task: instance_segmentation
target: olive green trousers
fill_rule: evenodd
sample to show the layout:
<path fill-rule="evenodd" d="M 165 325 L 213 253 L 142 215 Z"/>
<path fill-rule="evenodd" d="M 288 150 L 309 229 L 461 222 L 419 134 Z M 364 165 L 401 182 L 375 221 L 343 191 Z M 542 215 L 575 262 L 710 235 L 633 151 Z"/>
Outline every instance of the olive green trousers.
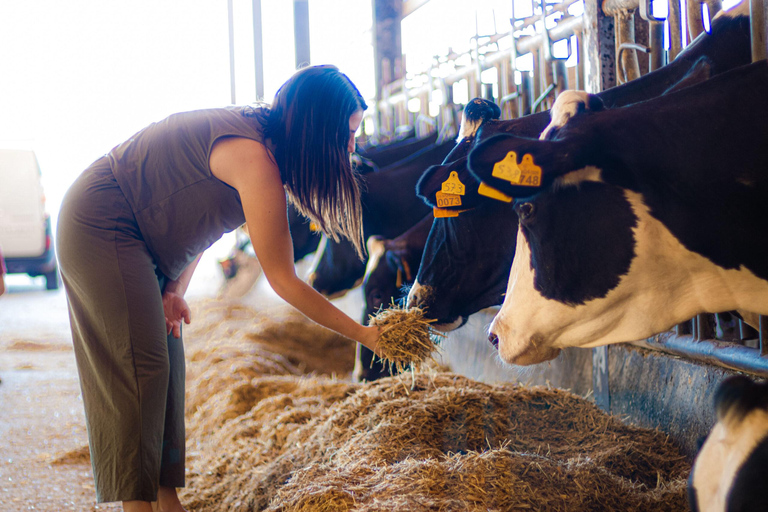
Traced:
<path fill-rule="evenodd" d="M 92 465 L 98 502 L 137 500 L 156 501 L 158 486 L 183 487 L 185 451 L 184 407 L 185 364 L 182 339 L 167 335 L 162 300 L 163 276 L 158 274 L 129 206 L 114 178 L 107 160 L 102 157 L 77 179 L 64 197 L 58 219 L 57 234 L 57 256 L 67 297 L 73 341 L 85 411 Z"/>

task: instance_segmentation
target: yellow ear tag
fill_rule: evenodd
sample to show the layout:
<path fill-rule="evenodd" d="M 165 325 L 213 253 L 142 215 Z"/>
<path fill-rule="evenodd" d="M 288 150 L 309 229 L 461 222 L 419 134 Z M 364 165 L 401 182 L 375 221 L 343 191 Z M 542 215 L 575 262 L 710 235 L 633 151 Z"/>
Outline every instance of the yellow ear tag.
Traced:
<path fill-rule="evenodd" d="M 529 154 L 525 154 L 522 159 L 522 162 L 519 167 L 521 170 L 521 177 L 518 185 L 527 186 L 537 187 L 541 185 L 542 168 L 534 164 L 533 157 Z"/>
<path fill-rule="evenodd" d="M 478 189 L 478 194 L 486 196 L 500 201 L 507 202 L 511 202 L 513 198 L 505 194 L 498 190 L 487 185 L 482 181 Z"/>
<path fill-rule="evenodd" d="M 492 176 L 507 181 L 514 184 L 519 182 L 521 174 L 521 170 L 518 166 L 516 152 L 511 151 L 500 161 L 495 163 L 492 172 Z"/>
<path fill-rule="evenodd" d="M 319 230 L 319 229 L 318 225 L 313 222 L 310 222 L 310 226 L 309 227 L 312 232 L 318 232 Z"/>
<path fill-rule="evenodd" d="M 433 214 L 435 218 L 457 217 L 459 214 L 459 212 L 455 211 L 438 208 L 433 208 Z"/>
<path fill-rule="evenodd" d="M 460 180 L 456 171 L 452 171 L 449 176 L 449 178 L 442 183 L 441 193 L 442 192 L 446 194 L 465 195 L 465 187 Z"/>
<path fill-rule="evenodd" d="M 439 208 L 445 208 L 453 206 L 462 206 L 461 195 L 443 193 L 442 191 L 436 191 L 436 203 Z"/>

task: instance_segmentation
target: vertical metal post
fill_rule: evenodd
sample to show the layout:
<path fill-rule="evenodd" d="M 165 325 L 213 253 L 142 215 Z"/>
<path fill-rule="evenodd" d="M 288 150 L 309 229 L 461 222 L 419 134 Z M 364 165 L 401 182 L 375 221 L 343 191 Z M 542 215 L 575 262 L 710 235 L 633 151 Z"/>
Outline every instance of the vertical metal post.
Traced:
<path fill-rule="evenodd" d="M 616 38 L 617 68 L 623 69 L 626 73 L 626 77 L 621 77 L 620 83 L 624 79 L 628 82 L 633 80 L 641 76 L 636 50 L 619 52 L 619 47 L 626 43 L 635 44 L 635 33 L 634 10 L 618 13 L 614 16 L 616 25 Z M 621 58 L 621 62 L 617 61 Z"/>
<path fill-rule="evenodd" d="M 689 44 L 700 34 L 704 32 L 703 15 L 701 4 L 699 0 L 686 0 L 687 10 L 687 19 L 689 40 Z"/>
<path fill-rule="evenodd" d="M 752 60 L 755 62 L 768 58 L 768 49 L 766 39 L 766 34 L 768 31 L 768 0 L 750 0 L 750 14 L 752 47 Z"/>
<path fill-rule="evenodd" d="M 680 0 L 668 0 L 668 22 L 670 37 L 670 47 L 668 51 L 668 61 L 673 61 L 682 50 L 682 25 Z"/>
<path fill-rule="evenodd" d="M 311 63 L 310 54 L 309 17 L 308 0 L 293 0 L 294 12 L 294 28 L 295 50 L 295 63 L 297 68 Z"/>
<path fill-rule="evenodd" d="M 263 33 L 261 11 L 261 0 L 252 0 L 253 33 L 254 47 L 254 65 L 255 81 L 256 97 L 257 101 L 264 100 L 264 80 L 263 57 Z"/>
<path fill-rule="evenodd" d="M 768 355 L 768 318 L 764 315 L 759 315 L 759 342 L 760 354 L 764 356 Z"/>
<path fill-rule="evenodd" d="M 235 56 L 234 33 L 234 9 L 233 0 L 228 0 L 227 4 L 228 10 L 228 28 L 229 46 L 230 68 L 230 78 L 231 100 L 232 105 L 236 104 L 235 66 Z"/>
<path fill-rule="evenodd" d="M 642 19 L 648 22 L 648 44 L 650 51 L 648 66 L 648 72 L 653 71 L 665 65 L 663 39 L 664 41 L 664 19 L 657 18 L 653 15 L 652 10 L 651 0 L 640 0 L 639 5 L 639 12 Z"/>

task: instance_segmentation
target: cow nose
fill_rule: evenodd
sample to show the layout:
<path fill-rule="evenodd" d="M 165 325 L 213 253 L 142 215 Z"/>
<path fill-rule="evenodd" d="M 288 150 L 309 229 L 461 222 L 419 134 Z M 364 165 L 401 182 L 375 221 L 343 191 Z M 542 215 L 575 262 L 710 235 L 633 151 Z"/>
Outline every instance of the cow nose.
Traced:
<path fill-rule="evenodd" d="M 496 334 L 491 332 L 488 337 L 488 340 L 497 351 L 498 349 L 498 341 L 499 343 L 498 337 Z"/>

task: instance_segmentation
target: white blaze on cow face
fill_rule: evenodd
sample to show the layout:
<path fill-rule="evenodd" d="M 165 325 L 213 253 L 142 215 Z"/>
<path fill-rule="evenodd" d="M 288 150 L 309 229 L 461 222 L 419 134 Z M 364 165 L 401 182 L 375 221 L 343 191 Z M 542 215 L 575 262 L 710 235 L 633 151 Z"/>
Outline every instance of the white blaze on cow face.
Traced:
<path fill-rule="evenodd" d="M 768 413 L 763 409 L 753 409 L 743 418 L 735 418 L 732 413 L 720 420 L 711 431 L 700 451 L 692 469 L 692 483 L 699 512 L 725 512 L 728 508 L 728 497 L 737 473 L 758 444 L 768 436 Z"/>
<path fill-rule="evenodd" d="M 574 305 L 544 297 L 534 285 L 538 269 L 532 268 L 531 249 L 521 227 L 504 302 L 489 331 L 498 337 L 498 347 L 501 358 L 511 364 L 532 364 L 552 359 L 565 347 L 590 347 L 643 339 L 664 331 L 700 313 L 762 308 L 759 314 L 768 314 L 768 284 L 746 269 L 726 270 L 700 255 L 687 250 L 660 221 L 652 217 L 639 194 L 624 190 L 625 195 L 639 221 L 633 231 L 635 251 L 629 270 L 605 296 Z M 568 253 L 586 248 L 569 248 L 562 248 Z M 545 267 L 547 262 L 537 262 Z"/>
<path fill-rule="evenodd" d="M 418 307 L 424 309 L 426 318 L 430 318 L 429 311 L 429 303 L 435 299 L 430 296 L 434 293 L 430 286 L 423 286 L 416 280 L 409 290 L 406 303 L 406 308 Z M 459 317 L 450 323 L 432 324 L 432 328 L 441 332 L 448 332 L 461 327 L 464 323 L 465 318 Z"/>

